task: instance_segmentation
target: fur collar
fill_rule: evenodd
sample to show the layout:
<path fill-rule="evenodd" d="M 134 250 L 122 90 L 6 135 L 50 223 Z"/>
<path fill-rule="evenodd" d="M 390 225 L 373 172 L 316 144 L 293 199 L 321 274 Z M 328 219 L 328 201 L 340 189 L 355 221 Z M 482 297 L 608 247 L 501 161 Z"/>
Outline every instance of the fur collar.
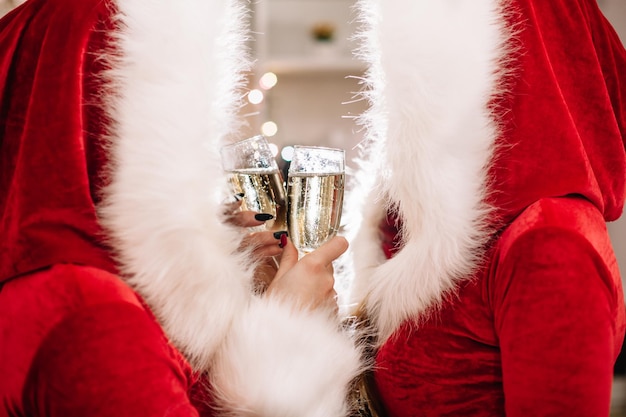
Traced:
<path fill-rule="evenodd" d="M 249 256 L 235 254 L 241 235 L 220 221 L 221 204 L 226 196 L 224 179 L 219 158 L 219 148 L 229 135 L 237 132 L 237 115 L 243 71 L 248 67 L 245 43 L 244 7 L 233 0 L 118 0 L 120 30 L 117 45 L 120 57 L 113 62 L 108 81 L 115 94 L 108 104 L 110 117 L 115 122 L 111 134 L 112 182 L 105 192 L 105 202 L 100 208 L 100 214 L 112 237 L 112 246 L 116 248 L 123 275 L 148 303 L 174 343 L 198 369 L 205 367 L 231 324 L 229 319 L 248 304 L 252 274 Z"/>
<path fill-rule="evenodd" d="M 366 140 L 362 145 L 360 165 L 346 211 L 352 263 L 346 265 L 348 276 L 355 275 L 350 296 L 353 303 L 365 302 L 376 326 L 380 344 L 384 341 L 408 318 L 418 320 L 473 272 L 481 257 L 481 249 L 490 232 L 486 222 L 490 209 L 485 203 L 488 168 L 498 136 L 498 125 L 490 105 L 491 101 L 502 89 L 503 70 L 507 55 L 507 41 L 510 35 L 505 23 L 506 6 L 502 0 L 466 0 L 453 2 L 384 0 L 361 0 L 358 5 L 365 28 L 361 35 L 362 47 L 359 54 L 369 64 L 364 95 L 372 105 L 359 121 L 367 128 Z M 386 261 L 380 249 L 379 223 L 389 209 L 397 210 L 403 222 L 403 247 L 392 260 Z"/>

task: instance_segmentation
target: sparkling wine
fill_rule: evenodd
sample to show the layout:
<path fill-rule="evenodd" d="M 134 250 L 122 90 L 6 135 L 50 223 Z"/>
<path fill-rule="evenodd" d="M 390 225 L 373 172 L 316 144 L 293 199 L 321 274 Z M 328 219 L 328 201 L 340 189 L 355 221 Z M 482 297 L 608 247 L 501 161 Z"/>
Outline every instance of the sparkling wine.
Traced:
<path fill-rule="evenodd" d="M 255 211 L 261 213 L 267 213 L 273 215 L 275 219 L 265 222 L 265 230 L 287 230 L 286 225 L 286 215 L 287 209 L 285 189 L 282 174 L 277 170 L 242 169 L 230 172 L 230 180 L 235 194 L 239 193 L 243 193 L 244 197 L 241 208 L 245 210 Z"/>
<path fill-rule="evenodd" d="M 340 224 L 343 203 L 344 185 L 344 173 L 337 174 L 290 174 L 288 180 L 288 220 L 290 236 L 295 246 L 302 252 L 306 253 L 312 251 L 337 234 Z"/>

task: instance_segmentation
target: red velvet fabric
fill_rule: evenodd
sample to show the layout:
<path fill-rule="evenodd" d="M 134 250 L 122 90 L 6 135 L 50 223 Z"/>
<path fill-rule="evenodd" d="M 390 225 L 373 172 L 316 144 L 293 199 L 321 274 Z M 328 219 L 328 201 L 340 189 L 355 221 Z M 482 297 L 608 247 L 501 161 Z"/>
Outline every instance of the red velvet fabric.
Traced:
<path fill-rule="evenodd" d="M 607 416 L 609 412 L 613 366 L 623 341 L 625 325 L 624 298 L 616 262 L 602 216 L 588 201 L 578 198 L 541 199 L 530 207 L 504 232 L 491 251 L 485 268 L 416 328 L 406 322 L 378 352 L 376 379 L 378 388 L 390 416 L 586 416 Z"/>
<path fill-rule="evenodd" d="M 203 393 L 193 385 L 199 382 L 184 359 L 169 343 L 161 329 L 130 288 L 123 284 L 117 276 L 97 268 L 65 264 L 59 264 L 47 269 L 7 282 L 0 293 L 0 331 L 2 335 L 0 369 L 0 393 L 2 400 L 0 415 L 5 416 L 177 416 L 199 416 L 198 408 L 192 404 L 202 399 L 193 392 Z"/>
<path fill-rule="evenodd" d="M 490 203 L 498 209 L 504 223 L 508 223 L 524 209 L 541 198 L 574 194 L 583 195 L 592 202 L 608 221 L 617 219 L 623 211 L 626 182 L 626 159 L 624 150 L 626 133 L 626 52 L 617 35 L 600 11 L 595 0 L 513 0 L 510 16 L 511 24 L 517 31 L 512 46 L 518 50 L 511 65 L 510 92 L 494 108 L 499 112 L 503 130 L 490 177 Z"/>
<path fill-rule="evenodd" d="M 1 146 L 0 171 L 0 281 L 60 262 L 69 262 L 97 266 L 114 273 L 115 268 L 100 238 L 102 231 L 97 221 L 94 206 L 99 176 L 103 174 L 99 166 L 103 159 L 100 144 L 105 125 L 99 101 L 97 76 L 103 64 L 98 55 L 105 46 L 107 32 L 113 25 L 109 19 L 111 3 L 103 1 L 48 1 L 34 0 L 13 11 L 0 22 L 0 96 L 2 100 L 0 111 Z"/>
<path fill-rule="evenodd" d="M 100 77 L 106 64 L 102 57 L 114 27 L 114 4 L 106 0 L 29 0 L 0 21 L 0 219 L 0 416 L 186 416 L 211 415 L 205 382 L 192 374 L 189 364 L 172 347 L 151 313 L 132 291 L 116 274 L 116 266 L 103 239 L 95 208 L 99 190 L 106 178 L 104 145 L 107 121 L 102 108 L 103 92 Z"/>
<path fill-rule="evenodd" d="M 508 85 L 510 92 L 495 104 L 503 129 L 490 174 L 489 202 L 497 209 L 492 223 L 501 229 L 492 239 L 483 269 L 417 325 L 407 322 L 378 350 L 375 381 L 389 416 L 520 416 L 608 416 L 613 366 L 623 341 L 625 328 L 624 298 L 618 269 L 605 224 L 622 214 L 626 183 L 625 143 L 626 131 L 626 51 L 593 0 L 513 0 L 510 20 L 518 30 L 514 43 L 517 51 Z M 390 258 L 397 249 L 397 237 L 393 231 L 397 220 L 391 214 L 381 227 L 384 251 Z"/>

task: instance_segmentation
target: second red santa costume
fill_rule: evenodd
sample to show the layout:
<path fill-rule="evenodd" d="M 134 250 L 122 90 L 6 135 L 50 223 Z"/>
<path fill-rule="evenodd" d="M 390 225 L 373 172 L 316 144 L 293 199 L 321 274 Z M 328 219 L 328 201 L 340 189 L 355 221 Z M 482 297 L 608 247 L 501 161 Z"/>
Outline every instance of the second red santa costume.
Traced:
<path fill-rule="evenodd" d="M 346 266 L 355 274 L 351 302 L 364 305 L 378 339 L 373 383 L 389 416 L 608 416 L 613 366 L 623 341 L 625 322 L 623 287 L 605 223 L 619 217 L 623 209 L 626 179 L 626 51 L 594 0 L 489 0 L 443 1 L 361 0 L 358 7 L 365 25 L 362 53 L 368 64 L 366 97 L 372 106 L 360 119 L 367 129 L 361 170 L 354 175 L 359 185 L 346 200 L 355 204 L 347 210 L 353 263 Z"/>

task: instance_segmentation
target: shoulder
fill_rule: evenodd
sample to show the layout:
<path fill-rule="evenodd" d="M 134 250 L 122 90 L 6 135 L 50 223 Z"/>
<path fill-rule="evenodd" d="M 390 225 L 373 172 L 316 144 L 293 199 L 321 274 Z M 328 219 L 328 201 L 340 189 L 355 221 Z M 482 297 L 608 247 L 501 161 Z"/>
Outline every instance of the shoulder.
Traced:
<path fill-rule="evenodd" d="M 143 310 L 143 305 L 137 294 L 117 275 L 94 267 L 71 264 L 61 264 L 54 266 L 47 271 L 48 277 L 46 280 L 56 284 L 47 284 L 58 288 L 54 291 L 61 291 L 83 307 L 90 307 L 95 305 L 113 303 L 123 303 L 133 305 Z"/>
<path fill-rule="evenodd" d="M 565 197 L 561 198 L 543 198 L 526 208 L 504 231 L 500 239 L 500 258 L 507 257 L 515 246 L 522 241 L 543 241 L 547 243 L 554 238 L 560 239 L 567 238 L 589 246 L 605 256 L 607 251 L 612 252 L 611 245 L 605 221 L 600 211 L 590 202 L 584 198 L 574 197 Z"/>
<path fill-rule="evenodd" d="M 577 293 L 583 298 L 595 292 L 601 300 L 600 294 L 604 294 L 613 304 L 622 298 L 621 281 L 616 259 L 604 219 L 599 211 L 589 202 L 581 198 L 569 197 L 542 199 L 527 208 L 504 232 L 497 243 L 491 266 L 490 289 L 503 297 L 515 288 L 517 292 L 527 292 L 535 296 L 545 289 L 548 296 L 558 293 L 562 295 Z"/>
<path fill-rule="evenodd" d="M 573 197 L 541 199 L 529 207 L 504 231 L 496 245 L 491 274 L 493 288 L 500 288 L 504 290 L 512 285 L 532 286 L 549 285 L 562 285 L 561 289 L 586 288 L 596 287 L 603 292 L 607 291 L 611 298 L 618 299 L 621 292 L 621 280 L 613 247 L 602 215 L 593 204 L 582 198 Z"/>

